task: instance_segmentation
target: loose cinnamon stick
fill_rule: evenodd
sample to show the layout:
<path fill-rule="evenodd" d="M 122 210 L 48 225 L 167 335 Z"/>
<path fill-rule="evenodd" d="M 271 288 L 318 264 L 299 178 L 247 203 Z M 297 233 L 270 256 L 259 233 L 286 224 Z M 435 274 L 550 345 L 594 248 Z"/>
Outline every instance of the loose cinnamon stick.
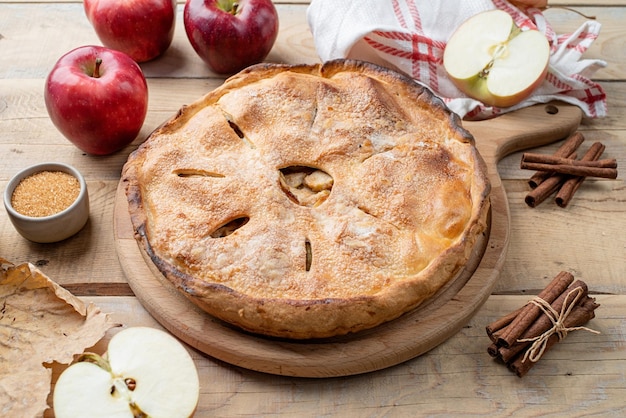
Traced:
<path fill-rule="evenodd" d="M 534 338 L 542 334 L 551 328 L 553 324 L 548 316 L 542 313 L 532 325 L 528 327 L 526 331 L 511 345 L 508 347 L 503 347 L 499 349 L 498 355 L 504 362 L 508 363 L 512 359 L 520 352 L 527 348 L 531 343 L 527 341 L 518 341 L 521 340 Z M 567 297 L 570 291 L 578 287 L 581 287 L 583 291 L 579 304 L 584 303 L 587 298 L 587 286 L 584 282 L 577 280 L 570 286 L 563 291 L 551 304 L 552 307 L 555 311 L 560 312 Z"/>
<path fill-rule="evenodd" d="M 569 202 L 582 183 L 585 179 L 585 177 L 571 177 L 565 181 L 559 190 L 555 198 L 556 204 L 561 207 L 566 207 Z M 605 146 L 599 142 L 594 142 L 581 159 L 582 160 L 598 160 L 604 151 L 605 150 Z"/>
<path fill-rule="evenodd" d="M 564 319 L 563 324 L 565 328 L 572 328 L 582 326 L 595 317 L 595 309 L 601 305 L 595 303 L 595 299 L 591 298 L 587 298 L 583 305 L 578 306 L 573 309 L 568 317 Z M 524 353 L 522 352 L 516 359 L 508 364 L 508 368 L 515 373 L 518 377 L 522 377 L 533 367 L 536 362 L 531 361 L 527 358 L 524 362 Z M 544 352 L 544 354 L 555 344 L 559 341 L 559 337 L 557 334 L 553 334 L 548 338 Z"/>
<path fill-rule="evenodd" d="M 553 155 L 559 157 L 574 158 L 576 157 L 571 157 L 586 138 L 578 131 L 570 135 L 554 153 Z M 545 180 L 551 176 L 552 176 L 553 172 L 537 171 L 528 181 L 529 186 L 533 189 L 535 188 Z"/>
<path fill-rule="evenodd" d="M 562 185 L 568 178 L 568 176 L 561 174 L 556 174 L 552 172 L 546 172 L 538 171 L 529 181 L 529 185 L 534 181 L 536 182 L 539 177 L 538 174 L 546 174 L 546 178 L 536 185 L 534 189 L 529 192 L 525 198 L 525 203 L 529 206 L 534 208 L 541 203 L 555 192 L 560 189 Z M 572 152 L 565 157 L 572 159 L 578 158 L 576 152 Z"/>
<path fill-rule="evenodd" d="M 577 176 L 592 177 L 615 179 L 618 173 L 616 168 L 594 167 L 565 164 L 554 164 L 532 163 L 522 161 L 520 168 L 523 169 L 545 171 L 550 171 L 557 173 Z"/>
<path fill-rule="evenodd" d="M 528 328 L 537 318 L 542 313 L 540 308 L 532 303 L 528 303 L 523 307 L 522 311 L 511 323 L 503 334 L 498 337 L 497 344 L 502 347 L 510 347 Z M 538 297 L 550 304 L 558 297 L 562 294 L 565 289 L 574 281 L 573 275 L 567 272 L 563 271 L 557 274 L 547 287 L 539 293 Z"/>
<path fill-rule="evenodd" d="M 535 188 L 528 193 L 525 198 L 525 203 L 530 207 L 534 208 L 558 190 L 561 186 L 568 178 L 567 175 L 550 173 L 550 176 L 544 180 Z"/>
<path fill-rule="evenodd" d="M 524 153 L 522 156 L 522 165 L 525 163 L 533 163 L 553 165 L 568 165 L 582 167 L 612 168 L 617 168 L 617 162 L 614 158 L 598 160 L 584 159 L 577 160 L 573 159 L 533 153 Z"/>

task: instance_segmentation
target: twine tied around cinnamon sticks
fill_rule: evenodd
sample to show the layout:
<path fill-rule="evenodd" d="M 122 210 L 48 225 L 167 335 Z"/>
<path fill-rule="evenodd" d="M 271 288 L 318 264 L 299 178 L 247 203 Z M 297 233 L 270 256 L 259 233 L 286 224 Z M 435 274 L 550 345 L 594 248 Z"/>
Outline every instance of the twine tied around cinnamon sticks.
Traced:
<path fill-rule="evenodd" d="M 584 292 L 583 287 L 579 286 L 568 292 L 560 312 L 558 312 L 548 303 L 544 300 L 538 297 L 533 298 L 530 302 L 540 307 L 543 312 L 552 322 L 553 326 L 542 334 L 536 337 L 516 340 L 519 342 L 532 342 L 531 346 L 524 354 L 523 362 L 529 360 L 536 363 L 541 357 L 545 351 L 549 338 L 556 333 L 559 341 L 565 338 L 570 331 L 583 330 L 598 334 L 598 331 L 582 326 L 568 327 L 564 325 L 566 320 Z M 569 301 L 569 296 L 574 294 L 573 300 Z"/>
<path fill-rule="evenodd" d="M 523 153 L 520 165 L 520 169 L 536 170 L 536 173 L 527 181 L 532 190 L 525 196 L 525 202 L 531 207 L 535 207 L 557 191 L 555 201 L 559 207 L 566 207 L 584 180 L 588 177 L 615 179 L 618 175 L 616 159 L 600 159 L 605 149 L 604 144 L 595 141 L 589 148 L 582 158 L 578 159 L 577 150 L 585 139 L 581 132 L 577 131 L 568 137 L 553 155 L 548 155 L 533 153 Z"/>
<path fill-rule="evenodd" d="M 588 289 L 586 284 L 579 280 L 574 281 L 573 275 L 567 272 L 560 272 L 543 291 L 525 305 L 513 312 L 487 325 L 486 331 L 493 343 L 486 349 L 490 355 L 506 364 L 508 368 L 520 377 L 524 376 L 543 355 L 556 343 L 564 338 L 568 332 L 583 329 L 594 333 L 598 332 L 582 326 L 595 316 L 594 311 L 600 305 L 595 303 L 595 299 L 588 296 Z"/>

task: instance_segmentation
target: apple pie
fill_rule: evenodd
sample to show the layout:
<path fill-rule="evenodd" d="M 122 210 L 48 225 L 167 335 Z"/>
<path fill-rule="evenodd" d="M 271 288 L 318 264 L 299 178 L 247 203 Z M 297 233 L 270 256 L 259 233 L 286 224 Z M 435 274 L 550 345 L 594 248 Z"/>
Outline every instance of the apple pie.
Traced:
<path fill-rule="evenodd" d="M 460 121 L 431 91 L 397 72 L 365 62 L 338 60 L 318 65 L 257 64 L 231 77 L 224 84 L 186 107 L 152 133 L 129 157 L 122 171 L 131 220 L 139 244 L 161 273 L 186 297 L 209 314 L 252 333 L 295 339 L 323 338 L 357 332 L 393 320 L 429 299 L 462 269 L 487 225 L 490 189 L 485 165 L 470 134 L 460 126 Z"/>

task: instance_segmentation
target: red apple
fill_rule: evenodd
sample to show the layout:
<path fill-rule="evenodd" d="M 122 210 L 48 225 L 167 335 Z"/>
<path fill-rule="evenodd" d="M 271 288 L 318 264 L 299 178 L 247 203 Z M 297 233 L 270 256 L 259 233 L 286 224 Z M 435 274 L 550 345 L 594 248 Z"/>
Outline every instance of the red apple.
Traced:
<path fill-rule="evenodd" d="M 187 36 L 195 51 L 209 66 L 213 71 L 223 74 L 231 74 L 239 71 L 248 66 L 263 61 L 269 53 L 277 37 L 279 24 L 278 14 L 271 0 L 187 0 L 184 10 L 184 24 Z"/>
<path fill-rule="evenodd" d="M 111 154 L 132 142 L 141 129 L 147 112 L 148 100 L 147 84 L 142 71 L 136 62 L 124 53 L 99 46 L 83 46 L 70 51 L 59 59 L 49 74 L 45 82 L 44 97 L 47 110 L 52 121 L 59 131 L 80 149 L 90 154 L 99 155 Z"/>
<path fill-rule="evenodd" d="M 160 55 L 170 46 L 174 34 L 176 15 L 176 0 L 84 0 L 84 7 L 87 17 L 104 46 L 124 52 L 138 62 L 144 62 L 155 58 Z"/>

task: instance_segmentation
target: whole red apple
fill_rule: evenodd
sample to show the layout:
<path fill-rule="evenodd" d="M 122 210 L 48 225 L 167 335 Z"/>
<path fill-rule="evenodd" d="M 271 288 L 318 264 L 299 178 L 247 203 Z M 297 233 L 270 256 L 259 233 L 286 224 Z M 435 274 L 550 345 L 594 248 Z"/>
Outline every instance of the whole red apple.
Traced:
<path fill-rule="evenodd" d="M 148 88 L 143 72 L 135 61 L 124 53 L 100 46 L 82 46 L 67 53 L 58 60 L 45 81 L 44 96 L 47 111 L 52 121 L 62 134 L 83 151 L 95 155 L 107 155 L 119 150 L 133 141 L 141 129 L 147 112 L 148 102 Z"/>
<path fill-rule="evenodd" d="M 279 24 L 278 14 L 272 0 L 187 0 L 184 9 L 184 24 L 187 36 L 195 51 L 209 66 L 213 71 L 223 74 L 232 74 L 250 65 L 258 63 L 267 57 L 277 37 Z"/>
<path fill-rule="evenodd" d="M 144 62 L 155 58 L 162 54 L 170 45 L 174 34 L 176 15 L 176 0 L 84 0 L 84 6 L 85 12 L 97 35 L 104 46 L 124 52 L 138 62 Z"/>

